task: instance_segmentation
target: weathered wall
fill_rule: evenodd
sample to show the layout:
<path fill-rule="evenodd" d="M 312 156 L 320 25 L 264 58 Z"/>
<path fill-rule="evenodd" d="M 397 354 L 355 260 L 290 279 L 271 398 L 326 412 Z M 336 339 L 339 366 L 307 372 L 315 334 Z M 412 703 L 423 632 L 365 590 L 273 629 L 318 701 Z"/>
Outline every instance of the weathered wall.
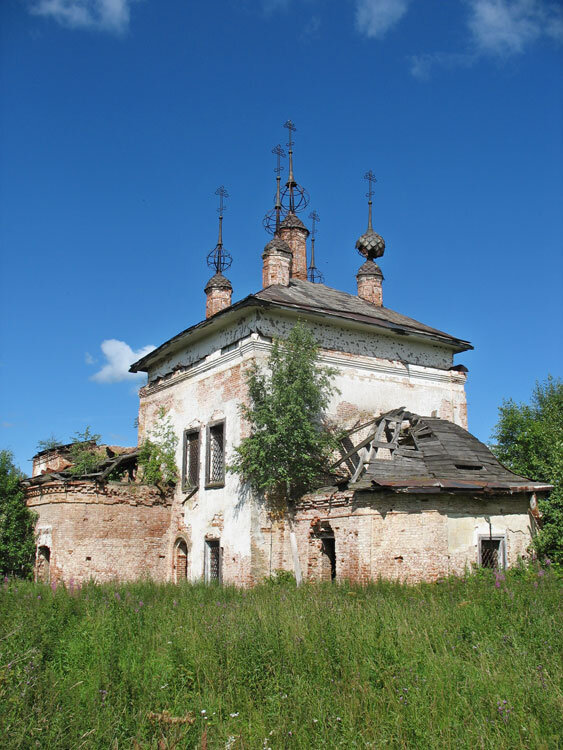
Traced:
<path fill-rule="evenodd" d="M 478 536 L 505 536 L 507 565 L 514 565 L 520 556 L 525 556 L 532 537 L 534 522 L 528 511 L 528 496 L 522 495 L 483 499 L 478 497 L 434 496 L 400 496 L 381 493 L 360 493 L 354 497 L 351 493 L 336 493 L 330 497 L 319 495 L 310 496 L 297 513 L 296 528 L 301 566 L 305 578 L 316 580 L 322 577 L 323 564 L 318 529 L 331 529 L 334 534 L 336 557 L 336 577 L 362 583 L 381 578 L 413 582 L 424 580 L 433 581 L 450 574 L 462 574 L 465 569 L 478 562 Z M 260 526 L 257 530 L 254 550 L 257 581 L 277 569 L 293 570 L 288 528 L 283 522 L 271 523 L 263 511 Z"/>
<path fill-rule="evenodd" d="M 139 440 L 145 438 L 162 405 L 169 412 L 178 441 L 176 463 L 182 468 L 183 430 L 200 429 L 200 480 L 197 489 L 189 491 L 178 485 L 174 496 L 171 525 L 167 539 L 167 568 L 172 579 L 176 577 L 173 549 L 176 537 L 185 538 L 188 549 L 187 575 L 191 581 L 203 577 L 206 539 L 219 539 L 223 552 L 223 581 L 243 585 L 261 577 L 260 553 L 253 546 L 254 529 L 261 527 L 255 511 L 235 475 L 226 472 L 224 487 L 205 487 L 206 438 L 208 424 L 225 419 L 226 459 L 229 464 L 234 446 L 239 444 L 245 429 L 240 416 L 240 404 L 246 398 L 245 374 L 252 361 L 265 361 L 271 347 L 271 338 L 263 331 L 242 336 L 244 326 L 236 325 L 233 333 L 241 337 L 228 345 L 228 330 L 221 333 L 221 346 L 203 356 L 207 346 L 204 341 L 198 344 L 201 356 L 188 367 L 179 366 L 177 354 L 158 365 L 157 373 L 168 372 L 166 377 L 149 375 L 149 384 L 142 389 L 139 413 Z M 369 418 L 400 405 L 420 414 L 441 416 L 466 427 L 465 375 L 459 372 L 386 359 L 369 353 L 365 347 L 362 354 L 345 352 L 348 339 L 337 329 L 330 340 L 331 348 L 321 350 L 321 362 L 338 370 L 335 383 L 339 391 L 330 404 L 329 415 L 337 424 L 349 426 L 359 419 Z M 262 318 L 259 326 L 278 334 L 286 332 L 287 319 Z M 325 336 L 332 329 L 326 325 Z"/>
<path fill-rule="evenodd" d="M 217 351 L 186 373 L 178 372 L 172 379 L 142 388 L 139 415 L 139 441 L 145 437 L 161 406 L 166 407 L 178 439 L 176 461 L 178 468 L 182 467 L 183 432 L 187 429 L 200 429 L 200 457 L 199 486 L 195 489 L 182 488 L 182 482 L 178 483 L 173 502 L 173 519 L 168 538 L 169 546 L 168 569 L 173 580 L 176 576 L 173 548 L 175 540 L 180 535 L 188 540 L 187 578 L 195 581 L 203 577 L 206 540 L 219 539 L 222 550 L 222 570 L 224 582 L 240 585 L 251 583 L 250 529 L 251 525 L 251 504 L 245 496 L 235 475 L 226 472 L 224 486 L 206 487 L 207 428 L 210 423 L 224 420 L 226 460 L 228 464 L 234 447 L 239 444 L 243 430 L 239 407 L 246 394 L 245 373 L 255 353 L 251 342 L 257 338 L 256 333 L 253 338 L 246 339 L 247 346 L 238 345 L 223 352 Z"/>
<path fill-rule="evenodd" d="M 316 317 L 301 313 L 300 318 L 306 321 L 321 348 L 359 356 L 370 357 L 412 364 L 424 367 L 446 370 L 453 365 L 453 357 L 451 349 L 444 345 L 421 337 L 403 336 L 344 322 L 340 320 L 322 322 Z M 230 346 L 254 333 L 258 333 L 265 337 L 279 336 L 286 337 L 298 318 L 283 312 L 254 310 L 249 312 L 235 323 L 216 332 L 205 335 L 203 331 L 198 332 L 199 340 L 194 334 L 188 347 L 165 356 L 151 368 L 148 374 L 150 383 L 175 372 L 185 371 L 221 349 Z"/>
<path fill-rule="evenodd" d="M 88 481 L 74 481 L 66 484 L 59 482 L 29 487 L 26 492 L 27 505 L 39 516 L 36 526 L 37 547 L 46 546 L 50 551 L 50 581 L 83 582 L 92 578 L 101 582 L 115 579 L 133 580 L 145 577 L 161 580 L 167 579 L 167 535 L 170 525 L 170 505 L 156 488 L 141 485 L 110 483 L 103 486 Z"/>

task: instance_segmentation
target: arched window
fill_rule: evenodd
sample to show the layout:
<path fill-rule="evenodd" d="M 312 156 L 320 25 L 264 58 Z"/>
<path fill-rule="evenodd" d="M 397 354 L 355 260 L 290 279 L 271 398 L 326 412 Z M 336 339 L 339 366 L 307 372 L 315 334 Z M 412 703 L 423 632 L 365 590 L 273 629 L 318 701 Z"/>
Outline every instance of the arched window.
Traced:
<path fill-rule="evenodd" d="M 175 579 L 177 583 L 187 579 L 188 571 L 188 550 L 186 541 L 181 538 L 176 540 L 174 551 Z"/>
<path fill-rule="evenodd" d="M 37 551 L 36 566 L 36 579 L 41 582 L 48 583 L 50 579 L 50 549 L 46 546 L 40 546 Z"/>

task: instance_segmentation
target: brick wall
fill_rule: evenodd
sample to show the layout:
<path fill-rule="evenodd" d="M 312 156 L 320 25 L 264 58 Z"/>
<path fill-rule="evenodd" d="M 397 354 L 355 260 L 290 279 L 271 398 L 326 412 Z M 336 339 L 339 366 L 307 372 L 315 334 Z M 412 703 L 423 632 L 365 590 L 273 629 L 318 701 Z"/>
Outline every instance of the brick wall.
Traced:
<path fill-rule="evenodd" d="M 532 517 L 528 514 L 528 498 L 524 495 L 486 499 L 468 496 L 447 496 L 409 497 L 383 493 L 371 494 L 335 493 L 309 496 L 298 510 L 295 523 L 301 567 L 304 578 L 319 580 L 327 578 L 327 562 L 321 539 L 329 533 L 334 534 L 336 559 L 336 578 L 362 583 L 381 578 L 410 582 L 433 581 L 451 574 L 461 574 L 478 561 L 478 539 L 490 532 L 494 535 L 503 535 L 506 541 L 507 565 L 514 565 L 520 556 L 525 557 L 531 540 Z M 261 543 L 253 546 L 253 570 L 256 581 L 278 569 L 293 570 L 288 527 L 282 520 L 271 523 L 263 511 L 260 533 Z"/>
<path fill-rule="evenodd" d="M 92 578 L 101 582 L 115 579 L 132 580 L 147 577 L 162 581 L 168 577 L 167 542 L 170 523 L 170 504 L 156 488 L 140 485 L 109 483 L 104 486 L 85 481 L 76 481 L 65 484 L 59 482 L 28 488 L 26 500 L 31 510 L 38 514 L 36 529 L 38 547 L 47 547 L 50 551 L 50 581 L 83 582 Z"/>

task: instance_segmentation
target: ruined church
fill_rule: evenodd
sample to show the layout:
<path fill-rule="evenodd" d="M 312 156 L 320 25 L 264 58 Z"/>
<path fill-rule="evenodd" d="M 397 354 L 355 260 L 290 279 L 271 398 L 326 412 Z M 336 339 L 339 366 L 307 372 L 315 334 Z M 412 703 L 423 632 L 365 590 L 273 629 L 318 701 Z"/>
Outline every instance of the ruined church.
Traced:
<path fill-rule="evenodd" d="M 275 337 L 285 337 L 298 320 L 310 328 L 320 347 L 320 362 L 335 369 L 338 392 L 330 402 L 329 417 L 346 431 L 330 480 L 304 496 L 297 506 L 294 521 L 297 552 L 303 579 L 367 582 L 381 577 L 412 582 L 459 574 L 474 565 L 502 568 L 525 556 L 538 524 L 537 500 L 551 487 L 515 475 L 500 464 L 485 445 L 467 431 L 466 368 L 453 357 L 472 348 L 470 343 L 390 309 L 383 304 L 383 274 L 377 262 L 384 254 L 385 241 L 372 227 L 373 174 L 368 172 L 368 225 L 355 244 L 362 259 L 357 275 L 357 295 L 326 287 L 314 261 L 316 213 L 311 213 L 312 235 L 299 216 L 308 203 L 308 194 L 294 179 L 294 125 L 288 121 L 288 179 L 282 188 L 280 159 L 287 155 L 277 146 L 277 190 L 274 208 L 263 221 L 272 236 L 262 252 L 262 289 L 233 303 L 232 286 L 226 275 L 231 259 L 223 244 L 221 210 L 218 243 L 207 259 L 214 273 L 205 287 L 205 318 L 181 332 L 132 365 L 130 371 L 148 374 L 139 394 L 138 445 L 148 436 L 163 407 L 170 416 L 178 442 L 176 458 L 179 480 L 170 492 L 145 484 L 137 471 L 138 448 L 105 447 L 107 459 L 95 473 L 79 476 L 72 473 L 68 445 L 35 455 L 32 475 L 26 482 L 26 502 L 36 514 L 36 577 L 44 580 L 84 582 L 149 578 L 162 581 L 203 580 L 245 586 L 255 584 L 279 570 L 294 570 L 288 521 L 270 516 L 261 498 L 250 494 L 237 475 L 226 471 L 232 449 L 250 432 L 238 408 L 246 397 L 246 374 L 253 363 L 265 363 Z M 220 210 L 226 192 L 219 188 Z"/>

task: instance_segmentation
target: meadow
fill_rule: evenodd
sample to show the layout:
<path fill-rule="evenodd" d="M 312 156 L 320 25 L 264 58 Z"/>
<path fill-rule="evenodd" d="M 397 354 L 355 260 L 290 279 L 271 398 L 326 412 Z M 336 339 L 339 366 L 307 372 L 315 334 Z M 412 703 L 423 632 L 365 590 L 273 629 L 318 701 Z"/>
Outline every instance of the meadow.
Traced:
<path fill-rule="evenodd" d="M 86 749 L 91 748 L 239 750 L 293 748 L 559 748 L 563 738 L 562 655 L 560 606 L 562 579 L 551 567 L 534 567 L 494 575 L 492 570 L 436 583 L 411 586 L 381 582 L 369 586 L 265 584 L 249 590 L 199 585 L 126 584 L 59 587 L 5 580 L 0 586 L 0 733 L 2 748 Z"/>

